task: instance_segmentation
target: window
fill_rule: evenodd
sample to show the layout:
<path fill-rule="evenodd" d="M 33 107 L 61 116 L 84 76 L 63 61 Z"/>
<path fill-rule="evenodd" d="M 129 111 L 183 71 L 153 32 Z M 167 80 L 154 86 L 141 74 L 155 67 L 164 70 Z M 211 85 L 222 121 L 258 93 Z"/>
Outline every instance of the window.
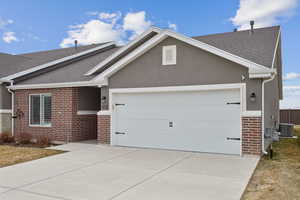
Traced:
<path fill-rule="evenodd" d="M 170 45 L 172 46 L 163 46 L 162 59 L 162 64 L 165 65 L 175 65 L 176 63 L 176 46 L 174 45 Z"/>
<path fill-rule="evenodd" d="M 30 125 L 35 126 L 51 126 L 51 94 L 33 94 L 29 96 L 30 104 Z"/>

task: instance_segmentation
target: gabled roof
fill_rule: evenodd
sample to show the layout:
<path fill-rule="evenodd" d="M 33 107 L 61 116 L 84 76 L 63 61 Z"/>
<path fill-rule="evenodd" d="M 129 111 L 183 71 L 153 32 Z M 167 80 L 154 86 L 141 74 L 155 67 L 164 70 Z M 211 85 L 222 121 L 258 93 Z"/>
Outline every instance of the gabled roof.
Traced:
<path fill-rule="evenodd" d="M 254 29 L 254 32 L 250 34 L 249 30 L 216 34 L 202 36 L 192 37 L 195 39 L 218 48 L 230 53 L 249 60 L 255 63 L 268 67 L 272 68 L 273 58 L 277 40 L 280 33 L 280 26 L 274 26 L 272 27 Z"/>
<path fill-rule="evenodd" d="M 197 39 L 185 36 L 181 34 L 168 30 L 161 30 L 159 33 L 132 51 L 127 55 L 123 57 L 92 80 L 95 81 L 100 81 L 107 82 L 106 79 L 119 70 L 156 45 L 160 42 L 168 37 L 172 37 L 179 40 L 201 49 L 239 64 L 249 69 L 249 73 L 251 78 L 266 77 L 270 76 L 271 73 L 273 73 L 273 69 L 270 69 L 271 65 L 265 66 L 259 63 L 253 62 L 256 61 L 253 57 L 244 55 L 257 55 L 256 50 L 253 46 L 244 50 L 245 51 L 240 50 L 241 53 L 237 54 L 237 50 L 226 51 L 226 47 L 230 46 L 230 45 L 221 45 L 221 41 L 225 39 L 225 38 L 222 39 L 213 46 L 213 45 L 200 41 L 204 38 Z M 256 41 L 256 45 L 260 45 L 257 49 L 263 48 L 262 52 L 257 52 L 264 56 L 263 52 L 270 49 L 271 58 L 273 59 L 275 48 L 276 50 L 277 37 L 273 37 L 272 41 L 265 44 L 268 45 L 272 44 L 270 48 L 265 48 L 264 37 L 261 37 L 256 31 L 250 35 L 248 30 L 248 37 L 256 37 L 257 34 L 259 37 L 260 43 Z M 245 34 L 245 30 L 242 34 L 233 34 L 238 36 L 242 39 L 242 38 L 246 38 Z M 238 43 L 238 41 L 231 40 L 231 46 L 233 50 L 236 45 L 233 43 Z M 252 41 L 252 39 L 248 39 L 248 43 Z M 207 41 L 211 41 L 211 39 L 206 38 Z M 224 47 L 225 50 L 221 49 L 220 46 Z M 101 63 L 94 68 L 98 68 Z M 224 35 L 231 35 L 228 33 Z M 231 53 L 235 51 L 235 54 Z M 277 32 L 279 33 L 279 28 Z M 226 44 L 230 44 L 228 43 L 224 42 Z M 247 54 L 248 51 L 251 52 Z M 239 56 L 242 55 L 243 57 Z"/>
<path fill-rule="evenodd" d="M 77 48 L 73 47 L 39 52 L 22 54 L 18 55 L 11 55 L 16 59 L 20 57 L 25 59 L 23 61 L 9 66 L 3 65 L 1 72 L 1 79 L 6 80 L 11 80 L 28 74 L 39 70 L 44 69 L 50 66 L 73 59 L 77 57 L 85 55 L 99 50 L 108 46 L 114 45 L 114 43 L 110 42 L 108 43 L 95 44 L 84 46 L 78 46 Z"/>
<path fill-rule="evenodd" d="M 280 29 L 278 26 L 259 29 L 254 29 L 254 33 L 250 35 L 249 30 L 194 37 L 188 37 L 178 33 L 153 27 L 137 38 L 122 48 L 116 47 L 104 50 L 93 55 L 71 63 L 63 63 L 63 66 L 29 78 L 20 81 L 15 85 L 9 88 L 16 89 L 57 87 L 64 87 L 72 85 L 80 86 L 93 85 L 98 86 L 107 84 L 107 78 L 150 49 L 168 37 L 172 37 L 203 50 L 237 63 L 249 69 L 250 78 L 266 78 L 276 71 L 272 68 L 273 66 L 275 52 L 278 46 L 278 42 L 280 38 Z M 43 55 L 48 55 L 51 51 L 40 52 L 28 54 L 17 55 L 28 59 L 38 58 Z"/>

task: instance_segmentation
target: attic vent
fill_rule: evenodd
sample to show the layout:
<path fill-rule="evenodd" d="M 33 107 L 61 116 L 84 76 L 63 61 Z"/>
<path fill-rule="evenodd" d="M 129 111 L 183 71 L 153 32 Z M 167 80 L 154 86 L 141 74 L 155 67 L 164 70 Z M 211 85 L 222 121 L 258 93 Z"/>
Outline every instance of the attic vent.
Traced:
<path fill-rule="evenodd" d="M 176 46 L 174 45 L 170 45 L 172 46 L 163 46 L 162 59 L 162 64 L 165 65 L 175 65 L 176 63 Z"/>

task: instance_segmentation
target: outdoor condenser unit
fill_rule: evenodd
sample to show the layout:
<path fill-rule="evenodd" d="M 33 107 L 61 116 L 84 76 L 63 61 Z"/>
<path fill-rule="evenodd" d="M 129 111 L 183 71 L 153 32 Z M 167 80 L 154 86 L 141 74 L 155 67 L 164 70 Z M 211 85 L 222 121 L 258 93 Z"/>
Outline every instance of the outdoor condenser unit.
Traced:
<path fill-rule="evenodd" d="M 282 137 L 293 137 L 294 125 L 292 124 L 284 123 L 280 123 L 279 128 L 281 138 Z"/>

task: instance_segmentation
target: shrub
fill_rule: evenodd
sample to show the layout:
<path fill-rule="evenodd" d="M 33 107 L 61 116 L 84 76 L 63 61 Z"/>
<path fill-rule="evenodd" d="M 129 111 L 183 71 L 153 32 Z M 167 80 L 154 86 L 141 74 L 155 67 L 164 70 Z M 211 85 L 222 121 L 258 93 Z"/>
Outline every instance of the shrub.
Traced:
<path fill-rule="evenodd" d="M 3 132 L 0 136 L 0 140 L 4 143 L 11 143 L 15 142 L 15 139 L 14 138 L 10 133 L 6 132 L 4 134 Z"/>
<path fill-rule="evenodd" d="M 51 143 L 51 141 L 49 137 L 47 136 L 40 136 L 39 138 L 38 136 L 37 143 L 38 145 L 42 147 L 49 146 Z"/>
<path fill-rule="evenodd" d="M 20 133 L 18 139 L 18 143 L 23 144 L 30 144 L 32 139 L 32 135 L 28 133 Z"/>

